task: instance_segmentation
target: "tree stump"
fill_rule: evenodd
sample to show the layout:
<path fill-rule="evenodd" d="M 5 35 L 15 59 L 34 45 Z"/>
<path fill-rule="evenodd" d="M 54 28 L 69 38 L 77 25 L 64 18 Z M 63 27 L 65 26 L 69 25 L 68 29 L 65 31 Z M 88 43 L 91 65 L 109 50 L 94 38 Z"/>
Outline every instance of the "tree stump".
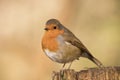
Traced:
<path fill-rule="evenodd" d="M 72 69 L 68 69 L 62 70 L 59 72 L 53 72 L 53 75 L 52 80 L 120 80 L 120 67 L 105 67 L 103 68 L 90 68 L 86 70 L 82 70 L 77 72 L 76 71 Z"/>

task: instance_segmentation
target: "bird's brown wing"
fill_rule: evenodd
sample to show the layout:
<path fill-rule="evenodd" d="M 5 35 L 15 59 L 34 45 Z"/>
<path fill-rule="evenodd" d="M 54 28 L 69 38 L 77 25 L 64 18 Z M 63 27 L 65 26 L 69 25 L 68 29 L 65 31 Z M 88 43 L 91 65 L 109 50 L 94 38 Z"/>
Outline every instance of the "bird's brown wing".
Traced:
<path fill-rule="evenodd" d="M 82 52 L 81 55 L 83 57 L 87 57 L 88 59 L 88 55 L 92 57 L 93 57 L 87 48 L 83 45 L 81 41 L 75 37 L 72 37 L 72 39 L 67 39 L 66 41 L 70 43 L 74 46 L 78 47 L 81 51 Z M 87 53 L 87 54 L 86 55 L 86 53 Z"/>
<path fill-rule="evenodd" d="M 89 54 L 92 56 L 88 50 L 82 43 L 71 31 L 66 28 L 67 27 L 62 26 L 63 30 L 64 30 L 64 34 L 62 35 L 64 38 L 64 40 L 70 43 L 74 46 L 78 47 L 81 51 Z M 83 57 L 85 57 L 84 54 Z"/>
<path fill-rule="evenodd" d="M 65 41 L 69 42 L 70 43 L 74 46 L 78 47 L 81 51 L 80 55 L 81 53 L 81 57 L 84 57 L 89 59 L 95 63 L 98 67 L 103 67 L 102 63 L 92 55 L 89 51 L 82 43 L 73 33 L 68 30 L 67 30 L 66 34 L 65 32 L 63 36 Z M 74 53 L 73 52 L 73 54 L 74 54 Z"/>
<path fill-rule="evenodd" d="M 91 57 L 92 56 L 88 50 L 82 43 L 72 32 L 67 29 L 64 30 L 66 30 L 64 34 L 62 35 L 64 38 L 64 40 L 68 42 L 74 46 L 78 47 L 81 51 L 83 53 L 88 53 Z M 82 56 L 83 57 L 87 57 L 83 54 Z"/>

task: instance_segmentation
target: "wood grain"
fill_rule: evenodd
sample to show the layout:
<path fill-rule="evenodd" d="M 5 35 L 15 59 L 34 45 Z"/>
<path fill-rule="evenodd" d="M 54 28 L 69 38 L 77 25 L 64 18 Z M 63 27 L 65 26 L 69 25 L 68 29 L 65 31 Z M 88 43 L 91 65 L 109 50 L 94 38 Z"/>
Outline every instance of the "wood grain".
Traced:
<path fill-rule="evenodd" d="M 120 80 L 120 67 L 106 67 L 102 68 L 90 68 L 86 70 L 76 71 L 72 69 L 68 69 L 62 70 L 59 72 L 53 72 L 52 80 Z"/>

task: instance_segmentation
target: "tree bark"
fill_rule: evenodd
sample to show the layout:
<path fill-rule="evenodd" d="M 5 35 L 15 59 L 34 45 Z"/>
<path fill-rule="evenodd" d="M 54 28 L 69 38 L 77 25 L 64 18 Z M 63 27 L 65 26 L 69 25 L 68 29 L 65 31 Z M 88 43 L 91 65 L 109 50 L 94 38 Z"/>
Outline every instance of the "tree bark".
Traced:
<path fill-rule="evenodd" d="M 82 70 L 77 72 L 76 71 L 72 69 L 68 69 L 62 70 L 59 72 L 53 72 L 52 80 L 120 80 L 120 67 L 106 67 L 102 68 L 90 68 L 86 70 Z"/>

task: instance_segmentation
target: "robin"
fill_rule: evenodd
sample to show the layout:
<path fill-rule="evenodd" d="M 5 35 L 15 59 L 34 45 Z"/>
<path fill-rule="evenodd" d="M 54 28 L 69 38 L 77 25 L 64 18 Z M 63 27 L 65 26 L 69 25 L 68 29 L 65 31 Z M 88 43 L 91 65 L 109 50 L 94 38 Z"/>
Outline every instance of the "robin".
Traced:
<path fill-rule="evenodd" d="M 69 69 L 71 65 L 74 60 L 79 60 L 80 56 L 81 57 L 87 58 L 93 62 L 99 67 L 103 67 L 102 63 L 92 55 L 89 51 L 76 36 L 69 30 L 56 19 L 51 19 L 47 21 L 46 24 L 44 31 L 45 29 L 45 33 L 42 39 L 42 48 L 45 53 L 51 60 L 59 63 L 63 63 L 63 69 L 66 63 L 72 63 L 69 65 Z"/>

